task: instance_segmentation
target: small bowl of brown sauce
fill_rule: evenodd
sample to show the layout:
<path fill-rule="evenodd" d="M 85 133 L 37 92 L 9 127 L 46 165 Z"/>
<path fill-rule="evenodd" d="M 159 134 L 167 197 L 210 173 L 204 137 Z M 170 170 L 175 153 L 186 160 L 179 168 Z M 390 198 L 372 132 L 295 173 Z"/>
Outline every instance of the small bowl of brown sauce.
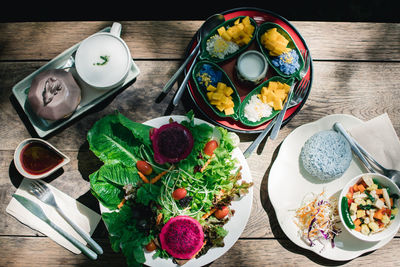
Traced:
<path fill-rule="evenodd" d="M 24 177 L 32 179 L 40 179 L 45 177 L 53 173 L 68 163 L 70 160 L 69 158 L 48 142 L 38 138 L 29 138 L 21 142 L 17 147 L 14 154 L 14 163 L 17 169 Z"/>

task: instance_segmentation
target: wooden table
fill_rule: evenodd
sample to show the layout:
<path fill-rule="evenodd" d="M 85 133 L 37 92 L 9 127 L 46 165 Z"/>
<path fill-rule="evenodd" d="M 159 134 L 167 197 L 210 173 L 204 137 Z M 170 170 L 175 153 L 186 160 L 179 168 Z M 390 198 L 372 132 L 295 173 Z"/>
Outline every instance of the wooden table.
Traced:
<path fill-rule="evenodd" d="M 254 197 L 250 219 L 238 242 L 224 255 L 210 266 L 298 266 L 379 264 L 383 266 L 399 266 L 400 234 L 381 249 L 347 262 L 330 261 L 295 245 L 285 236 L 278 223 L 267 193 L 267 183 L 269 171 L 279 150 L 279 146 L 286 136 L 297 127 L 334 113 L 350 114 L 364 120 L 371 119 L 387 111 L 397 133 L 400 134 L 399 86 L 400 68 L 400 24 L 292 21 L 306 41 L 313 56 L 314 78 L 311 93 L 302 110 L 282 130 L 277 140 L 268 141 L 261 153 L 255 153 L 247 160 L 254 180 Z M 0 266 L 125 266 L 125 259 L 111 250 L 104 225 L 100 223 L 93 236 L 105 248 L 105 253 L 96 261 L 90 261 L 84 256 L 71 253 L 41 234 L 22 224 L 4 211 L 22 178 L 17 172 L 13 163 L 14 150 L 19 142 L 31 136 L 10 100 L 11 90 L 16 83 L 68 48 L 94 32 L 112 24 L 108 21 L 93 22 L 42 22 L 0 23 L 0 194 L 1 198 L 0 235 Z M 50 180 L 51 184 L 67 193 L 95 210 L 99 211 L 97 202 L 89 190 L 88 175 L 94 171 L 85 136 L 93 123 L 105 115 L 118 110 L 130 119 L 140 122 L 163 115 L 172 93 L 160 104 L 153 103 L 163 86 L 173 74 L 182 61 L 186 47 L 203 21 L 122 21 L 123 28 L 122 37 L 130 47 L 132 55 L 141 72 L 136 82 L 107 103 L 96 108 L 80 119 L 47 139 L 72 159 L 61 175 Z M 244 151 L 256 136 L 241 134 L 240 148 Z M 182 104 L 172 114 L 182 114 L 186 112 Z"/>

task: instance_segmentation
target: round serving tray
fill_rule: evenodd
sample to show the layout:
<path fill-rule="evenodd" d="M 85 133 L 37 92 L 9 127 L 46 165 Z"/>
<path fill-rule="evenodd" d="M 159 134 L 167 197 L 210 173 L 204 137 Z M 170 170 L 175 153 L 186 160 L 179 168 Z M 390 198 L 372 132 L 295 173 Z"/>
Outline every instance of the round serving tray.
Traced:
<path fill-rule="evenodd" d="M 189 99 L 204 118 L 217 125 L 238 133 L 259 133 L 267 127 L 270 121 L 264 123 L 255 127 L 246 126 L 239 121 L 229 117 L 219 117 L 209 106 L 199 92 L 195 81 L 191 78 L 188 83 L 187 88 Z M 281 16 L 270 11 L 257 8 L 243 7 L 220 12 L 224 16 L 226 20 L 232 19 L 239 16 L 248 16 L 252 18 L 256 21 L 258 26 L 265 22 L 269 22 L 276 23 L 288 32 L 297 46 L 299 50 L 308 49 L 306 42 L 294 26 L 287 20 Z M 227 74 L 234 84 L 239 94 L 242 101 L 254 87 L 250 87 L 240 82 L 236 76 L 235 71 L 235 65 L 239 54 L 236 57 L 217 63 Z M 302 102 L 295 106 L 288 109 L 285 115 L 282 127 L 292 119 L 300 110 L 306 101 L 312 86 L 313 70 L 312 60 L 311 59 L 310 67 L 305 77 L 309 79 L 310 81 L 307 93 Z M 187 57 L 195 47 L 197 43 L 196 33 L 187 47 L 185 55 Z M 265 80 L 278 75 L 270 65 Z M 253 42 L 247 49 L 259 50 L 257 42 Z M 184 71 L 186 75 L 189 70 L 190 63 Z"/>

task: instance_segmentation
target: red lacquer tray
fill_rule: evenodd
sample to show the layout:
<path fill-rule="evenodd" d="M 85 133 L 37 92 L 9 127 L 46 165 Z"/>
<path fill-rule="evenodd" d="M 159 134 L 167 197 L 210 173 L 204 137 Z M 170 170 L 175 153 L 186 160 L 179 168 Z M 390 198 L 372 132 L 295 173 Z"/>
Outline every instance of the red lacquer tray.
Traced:
<path fill-rule="evenodd" d="M 225 128 L 231 131 L 245 133 L 258 133 L 265 129 L 270 122 L 270 121 L 255 127 L 250 127 L 243 124 L 239 121 L 229 118 L 222 118 L 215 114 L 199 93 L 195 83 L 191 78 L 188 83 L 187 89 L 191 99 L 199 111 L 210 121 L 215 124 Z M 272 22 L 277 24 L 284 28 L 289 33 L 299 49 L 299 50 L 308 49 L 306 42 L 300 34 L 291 23 L 281 16 L 269 11 L 257 8 L 251 8 L 248 7 L 229 10 L 222 13 L 227 21 L 228 20 L 240 16 L 250 16 L 260 25 L 265 22 Z M 234 84 L 242 100 L 243 100 L 250 91 L 255 88 L 243 84 L 238 81 L 235 71 L 235 66 L 238 55 L 237 57 L 222 62 L 218 64 L 228 75 L 231 80 Z M 282 125 L 283 126 L 291 120 L 300 110 L 306 101 L 312 85 L 313 70 L 312 61 L 311 61 L 309 70 L 305 77 L 310 80 L 307 95 L 301 103 L 287 110 Z M 192 39 L 187 49 L 186 53 L 187 57 L 197 44 L 197 36 L 195 35 Z M 271 66 L 269 69 L 265 80 L 278 75 Z M 248 49 L 259 50 L 256 39 Z M 186 74 L 189 70 L 190 64 L 188 66 L 185 70 Z"/>

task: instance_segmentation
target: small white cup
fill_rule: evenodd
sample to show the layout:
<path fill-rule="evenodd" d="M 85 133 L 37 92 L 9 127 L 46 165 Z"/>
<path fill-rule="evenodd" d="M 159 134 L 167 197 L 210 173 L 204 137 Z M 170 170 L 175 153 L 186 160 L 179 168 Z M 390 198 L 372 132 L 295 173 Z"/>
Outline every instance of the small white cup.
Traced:
<path fill-rule="evenodd" d="M 239 56 L 236 65 L 237 76 L 241 82 L 248 83 L 253 85 L 257 85 L 262 82 L 266 75 L 268 68 L 268 64 L 263 54 L 255 50 L 248 50 Z"/>
<path fill-rule="evenodd" d="M 76 70 L 79 76 L 85 83 L 94 88 L 104 90 L 110 89 L 119 85 L 124 81 L 128 74 L 132 64 L 132 61 L 130 51 L 127 45 L 120 37 L 122 27 L 120 23 L 114 22 L 109 32 L 100 32 L 92 35 L 82 41 L 77 50 L 75 57 L 75 64 Z"/>

